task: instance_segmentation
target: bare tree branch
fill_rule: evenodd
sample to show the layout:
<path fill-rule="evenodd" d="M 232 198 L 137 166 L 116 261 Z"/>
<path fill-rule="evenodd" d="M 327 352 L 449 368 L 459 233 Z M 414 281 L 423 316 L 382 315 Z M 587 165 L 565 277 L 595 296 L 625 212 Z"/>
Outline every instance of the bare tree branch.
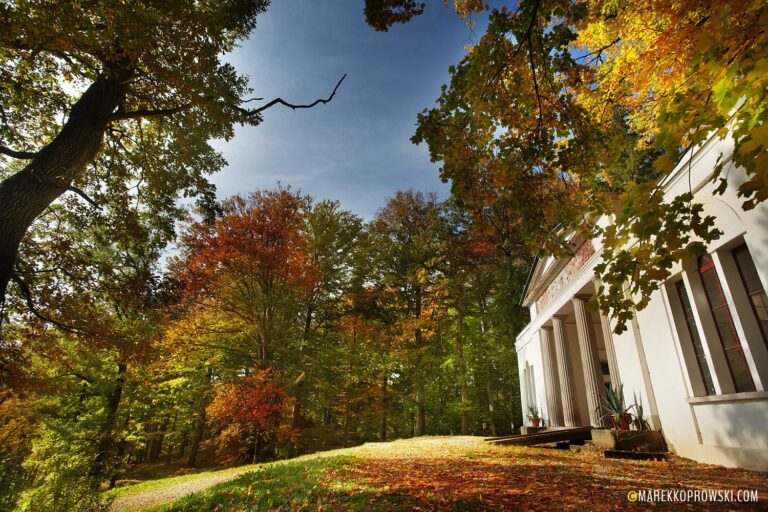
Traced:
<path fill-rule="evenodd" d="M 293 104 L 285 101 L 281 98 L 276 98 L 263 106 L 252 110 L 244 109 L 238 109 L 242 112 L 248 115 L 253 115 L 264 111 L 278 104 L 281 104 L 294 110 L 299 109 L 306 109 L 311 108 L 321 103 L 326 104 L 332 101 L 339 87 L 348 74 L 344 74 L 340 80 L 337 83 L 329 97 L 324 99 L 318 99 L 309 104 Z"/>
<path fill-rule="evenodd" d="M 20 151 L 16 151 L 11 149 L 4 146 L 0 146 L 0 153 L 7 156 L 18 159 L 34 159 L 38 154 L 34 152 Z"/>
<path fill-rule="evenodd" d="M 92 206 L 98 209 L 102 209 L 101 205 L 100 205 L 94 200 L 87 195 L 86 195 L 84 191 L 79 188 L 72 185 L 66 187 L 67 190 L 75 193 L 88 202 Z"/>

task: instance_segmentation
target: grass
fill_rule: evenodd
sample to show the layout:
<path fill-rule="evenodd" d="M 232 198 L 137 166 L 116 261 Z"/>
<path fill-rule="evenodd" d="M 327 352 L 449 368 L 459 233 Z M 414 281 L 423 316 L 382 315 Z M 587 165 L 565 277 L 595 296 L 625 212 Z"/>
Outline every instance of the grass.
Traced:
<path fill-rule="evenodd" d="M 118 490 L 119 495 L 163 488 L 196 478 L 247 470 L 242 476 L 167 504 L 155 505 L 153 512 L 292 510 L 404 511 L 409 510 L 568 510 L 572 509 L 611 510 L 628 507 L 628 491 L 657 488 L 676 489 L 758 489 L 764 501 L 768 492 L 768 481 L 762 473 L 704 465 L 677 458 L 667 462 L 608 460 L 596 453 L 581 453 L 543 448 L 503 447 L 489 445 L 476 437 L 432 437 L 381 443 L 369 443 L 359 447 L 323 452 L 294 459 L 200 474 L 157 480 Z M 709 510 L 726 510 L 740 504 L 713 503 L 708 505 Z M 658 504 L 670 510 L 681 504 Z"/>
<path fill-rule="evenodd" d="M 205 478 L 214 475 L 222 475 L 236 473 L 250 468 L 257 469 L 260 465 L 255 465 L 238 467 L 221 470 L 192 473 L 177 476 L 145 481 L 138 483 L 115 488 L 110 490 L 105 493 L 105 497 L 117 497 L 126 496 L 169 487 L 177 484 Z"/>

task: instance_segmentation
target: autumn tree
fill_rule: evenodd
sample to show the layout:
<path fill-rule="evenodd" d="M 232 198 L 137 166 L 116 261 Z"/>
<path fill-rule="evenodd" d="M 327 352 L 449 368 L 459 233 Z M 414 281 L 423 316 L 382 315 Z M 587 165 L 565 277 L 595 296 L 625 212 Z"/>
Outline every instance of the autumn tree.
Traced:
<path fill-rule="evenodd" d="M 19 246 L 30 225 L 60 196 L 70 190 L 93 204 L 126 203 L 133 189 L 145 190 L 159 216 L 168 214 L 178 195 L 197 196 L 204 206 L 213 203 L 213 188 L 205 176 L 222 168 L 224 160 L 208 143 L 213 138 L 231 139 L 235 123 L 258 125 L 265 110 L 276 105 L 302 109 L 330 101 L 334 94 L 306 105 L 291 104 L 279 98 L 251 108 L 247 78 L 221 59 L 223 53 L 230 51 L 254 29 L 257 15 L 265 11 L 269 0 L 194 1 L 180 0 L 160 3 L 95 3 L 30 1 L 0 3 L 0 15 L 5 21 L 0 29 L 0 111 L 3 121 L 0 130 L 0 206 L 0 297 L 4 297 L 12 276 Z"/>
<path fill-rule="evenodd" d="M 301 334 L 281 366 L 295 368 L 296 383 L 293 392 L 293 406 L 291 426 L 295 432 L 301 429 L 304 422 L 302 407 L 305 394 L 312 391 L 312 387 L 321 386 L 326 377 L 333 381 L 336 376 L 322 373 L 310 363 L 326 357 L 334 358 L 337 354 L 334 345 L 338 340 L 334 333 L 344 313 L 342 303 L 344 295 L 351 285 L 359 240 L 363 233 L 362 220 L 351 212 L 343 209 L 338 201 L 320 201 L 306 200 L 302 214 L 305 220 L 303 230 L 303 249 L 306 255 L 306 264 L 309 274 L 308 285 L 301 290 L 298 299 L 301 309 Z"/>
<path fill-rule="evenodd" d="M 188 299 L 197 305 L 228 314 L 235 325 L 241 325 L 243 334 L 249 342 L 253 362 L 265 368 L 270 365 L 276 336 L 290 334 L 285 330 L 276 330 L 280 322 L 292 322 L 298 306 L 297 301 L 301 289 L 311 288 L 314 277 L 304 246 L 304 220 L 302 210 L 306 199 L 287 189 L 255 192 L 247 198 L 237 196 L 222 203 L 223 215 L 212 222 L 201 221 L 190 224 L 181 238 L 180 246 L 181 254 L 174 262 L 180 280 L 184 283 Z"/>
<path fill-rule="evenodd" d="M 386 300 L 388 312 L 395 326 L 393 332 L 405 350 L 407 373 L 414 388 L 414 398 L 416 405 L 416 436 L 425 434 L 426 406 L 425 391 L 427 368 L 430 363 L 430 339 L 434 334 L 434 328 L 441 290 L 439 284 L 440 265 L 445 254 L 446 224 L 441 212 L 442 207 L 435 195 L 411 191 L 400 191 L 387 201 L 386 205 L 379 210 L 371 226 L 376 246 L 381 284 L 388 296 Z"/>

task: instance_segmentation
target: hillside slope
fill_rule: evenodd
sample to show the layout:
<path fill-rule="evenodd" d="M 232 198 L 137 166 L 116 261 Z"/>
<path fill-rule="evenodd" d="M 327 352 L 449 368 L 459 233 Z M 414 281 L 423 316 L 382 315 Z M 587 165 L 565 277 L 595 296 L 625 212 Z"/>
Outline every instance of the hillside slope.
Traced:
<path fill-rule="evenodd" d="M 541 448 L 505 447 L 490 446 L 475 437 L 426 437 L 385 443 L 369 443 L 359 447 L 323 452 L 294 459 L 190 476 L 148 482 L 119 491 L 112 510 L 123 512 L 153 505 L 152 511 L 321 510 L 362 510 L 367 511 L 412 510 L 614 510 L 628 506 L 628 492 L 647 489 L 704 489 L 725 490 L 756 489 L 760 495 L 760 503 L 732 503 L 688 504 L 695 509 L 719 510 L 768 508 L 768 481 L 766 474 L 704 465 L 677 458 L 667 462 L 625 461 L 604 459 L 600 454 Z M 680 504 L 670 503 L 670 508 L 680 509 Z"/>

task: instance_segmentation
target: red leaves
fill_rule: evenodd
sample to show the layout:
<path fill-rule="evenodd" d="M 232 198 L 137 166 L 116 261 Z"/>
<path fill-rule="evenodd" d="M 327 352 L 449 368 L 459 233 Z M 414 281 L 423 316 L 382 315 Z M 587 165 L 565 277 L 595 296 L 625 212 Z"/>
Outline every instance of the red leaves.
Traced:
<path fill-rule="evenodd" d="M 284 390 L 276 384 L 276 376 L 274 372 L 269 370 L 261 370 L 246 377 L 236 384 L 225 384 L 218 387 L 213 401 L 209 407 L 208 412 L 212 418 L 226 422 L 235 422 L 262 432 L 274 429 L 277 425 L 287 406 L 287 396 Z"/>
<path fill-rule="evenodd" d="M 189 291 L 198 292 L 208 289 L 221 277 L 238 278 L 255 278 L 261 287 L 268 288 L 279 282 L 309 286 L 312 274 L 302 247 L 303 235 L 302 198 L 289 190 L 280 188 L 274 191 L 261 191 L 251 194 L 247 199 L 237 196 L 224 203 L 225 214 L 214 221 L 213 226 L 198 222 L 190 225 L 181 242 L 183 258 L 177 261 L 181 277 Z"/>

